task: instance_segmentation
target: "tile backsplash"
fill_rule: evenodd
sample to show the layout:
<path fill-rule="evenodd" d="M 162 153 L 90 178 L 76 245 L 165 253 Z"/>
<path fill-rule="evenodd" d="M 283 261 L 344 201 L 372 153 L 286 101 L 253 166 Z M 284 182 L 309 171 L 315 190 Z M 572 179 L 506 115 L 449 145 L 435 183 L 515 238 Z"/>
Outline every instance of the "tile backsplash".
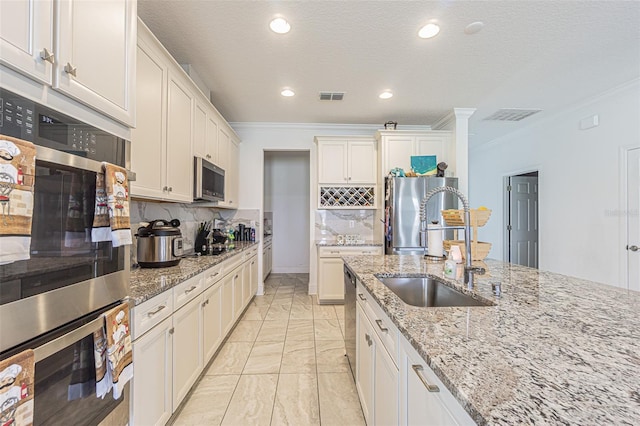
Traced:
<path fill-rule="evenodd" d="M 131 219 L 131 229 L 133 236 L 133 245 L 131 249 L 132 265 L 136 264 L 137 242 L 135 235 L 139 227 L 153 220 L 162 219 L 168 220 L 177 219 L 181 222 L 180 228 L 184 244 L 185 251 L 193 250 L 197 229 L 202 222 L 218 219 L 226 221 L 226 226 L 236 226 L 241 223 L 251 227 L 252 221 L 256 230 L 256 235 L 260 235 L 259 210 L 255 209 L 237 210 L 230 210 L 205 207 L 198 207 L 191 204 L 168 203 L 137 200 L 132 200 L 130 205 Z"/>

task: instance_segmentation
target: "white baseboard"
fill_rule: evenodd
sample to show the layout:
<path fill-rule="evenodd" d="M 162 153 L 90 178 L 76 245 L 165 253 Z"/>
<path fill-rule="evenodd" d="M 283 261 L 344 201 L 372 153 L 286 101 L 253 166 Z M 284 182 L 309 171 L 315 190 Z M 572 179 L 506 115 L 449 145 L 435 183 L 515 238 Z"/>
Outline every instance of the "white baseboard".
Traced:
<path fill-rule="evenodd" d="M 272 272 L 273 273 L 309 273 L 309 267 L 273 267 Z"/>

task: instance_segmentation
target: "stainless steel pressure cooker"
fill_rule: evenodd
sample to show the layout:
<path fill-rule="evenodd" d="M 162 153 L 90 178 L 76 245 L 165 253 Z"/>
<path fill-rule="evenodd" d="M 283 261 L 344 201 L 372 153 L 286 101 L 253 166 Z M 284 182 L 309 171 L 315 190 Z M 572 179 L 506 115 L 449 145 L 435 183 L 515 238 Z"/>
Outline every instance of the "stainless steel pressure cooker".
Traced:
<path fill-rule="evenodd" d="M 146 268 L 155 267 L 166 267 L 178 265 L 183 255 L 183 241 L 179 227 L 179 221 L 175 220 L 170 222 L 161 219 L 153 221 L 146 226 L 138 228 L 137 235 L 137 260 L 139 265 Z"/>

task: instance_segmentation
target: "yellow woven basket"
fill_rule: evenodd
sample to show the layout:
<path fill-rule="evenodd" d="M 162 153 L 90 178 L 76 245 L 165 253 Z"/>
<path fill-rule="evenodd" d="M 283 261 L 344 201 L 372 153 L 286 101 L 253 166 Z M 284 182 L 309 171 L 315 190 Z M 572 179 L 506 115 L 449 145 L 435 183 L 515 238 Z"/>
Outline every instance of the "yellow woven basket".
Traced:
<path fill-rule="evenodd" d="M 452 226 L 464 226 L 464 210 L 451 209 L 447 210 L 442 210 L 442 214 L 445 221 L 447 225 Z M 482 210 L 474 209 L 470 209 L 471 226 L 476 226 L 480 227 L 485 225 L 489 219 L 491 214 L 491 209 Z"/>

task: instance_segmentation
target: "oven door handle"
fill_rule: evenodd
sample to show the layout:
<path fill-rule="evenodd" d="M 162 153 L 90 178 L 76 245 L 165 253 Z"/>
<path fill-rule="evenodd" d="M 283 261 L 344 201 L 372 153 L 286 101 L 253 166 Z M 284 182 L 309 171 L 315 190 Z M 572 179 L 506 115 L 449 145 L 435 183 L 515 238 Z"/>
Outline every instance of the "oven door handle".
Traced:
<path fill-rule="evenodd" d="M 36 160 L 66 166 L 99 173 L 103 173 L 102 163 L 92 159 L 82 157 L 65 152 L 38 145 L 36 147 Z M 136 181 L 136 173 L 130 170 L 127 170 L 127 177 L 129 181 Z"/>
<path fill-rule="evenodd" d="M 35 358 L 35 362 L 38 362 L 50 356 L 100 329 L 104 326 L 104 315 L 100 315 L 99 317 L 84 325 L 68 333 L 61 336 L 34 349 Z"/>

